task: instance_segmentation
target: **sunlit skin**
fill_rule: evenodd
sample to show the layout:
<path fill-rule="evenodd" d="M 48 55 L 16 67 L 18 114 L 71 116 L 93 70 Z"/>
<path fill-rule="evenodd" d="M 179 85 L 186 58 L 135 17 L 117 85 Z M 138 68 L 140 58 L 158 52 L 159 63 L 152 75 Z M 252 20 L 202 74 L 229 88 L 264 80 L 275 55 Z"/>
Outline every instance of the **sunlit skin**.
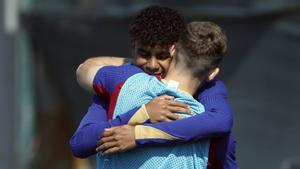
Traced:
<path fill-rule="evenodd" d="M 135 64 L 139 67 L 140 67 L 147 73 L 153 75 L 159 75 L 163 78 L 164 78 L 169 68 L 172 58 L 171 54 L 174 46 L 162 47 L 158 45 L 152 46 L 141 45 L 143 44 L 136 42 L 134 48 Z"/>

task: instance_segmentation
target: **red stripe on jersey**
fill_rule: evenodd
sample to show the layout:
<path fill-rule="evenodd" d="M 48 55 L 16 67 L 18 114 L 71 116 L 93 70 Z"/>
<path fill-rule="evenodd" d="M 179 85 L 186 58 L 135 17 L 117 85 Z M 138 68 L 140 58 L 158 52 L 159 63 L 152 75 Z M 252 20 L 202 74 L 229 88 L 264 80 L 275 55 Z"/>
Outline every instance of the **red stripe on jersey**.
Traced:
<path fill-rule="evenodd" d="M 207 169 L 223 169 L 223 166 L 220 160 L 218 160 L 217 153 L 220 140 L 219 138 L 214 138 L 212 139 L 211 139 L 209 151 L 209 156 L 208 160 Z"/>
<path fill-rule="evenodd" d="M 108 91 L 103 87 L 99 84 L 95 84 L 94 86 L 93 84 L 93 88 L 94 90 L 100 98 L 104 101 L 110 100 L 109 99 L 110 97 L 108 96 L 110 96 Z"/>
<path fill-rule="evenodd" d="M 112 119 L 114 110 L 115 108 L 118 97 L 119 94 L 121 89 L 125 82 L 124 80 L 123 82 L 122 82 L 115 87 L 117 88 L 115 88 L 110 96 L 110 100 L 108 114 L 108 119 Z"/>

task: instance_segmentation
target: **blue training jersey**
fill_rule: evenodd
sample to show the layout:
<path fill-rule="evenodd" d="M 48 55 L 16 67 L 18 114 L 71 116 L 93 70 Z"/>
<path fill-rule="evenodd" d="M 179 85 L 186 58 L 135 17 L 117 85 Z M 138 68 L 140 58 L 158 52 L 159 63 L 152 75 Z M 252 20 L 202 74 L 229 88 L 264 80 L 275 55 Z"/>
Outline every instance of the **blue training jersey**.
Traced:
<path fill-rule="evenodd" d="M 236 169 L 237 165 L 235 157 L 235 142 L 231 130 L 233 118 L 233 113 L 228 102 L 226 87 L 222 81 L 214 80 L 204 84 L 199 91 L 194 97 L 203 104 L 205 108 L 205 112 L 191 117 L 180 120 L 152 124 L 150 123 L 145 123 L 144 126 L 148 126 L 156 128 L 177 138 L 180 138 L 180 143 L 206 139 L 210 139 L 210 145 L 208 165 L 207 169 Z M 107 66 L 100 69 L 95 76 L 93 84 L 96 94 L 84 118 L 82 119 L 78 128 L 70 140 L 70 147 L 74 156 L 84 158 L 97 153 L 95 150 L 97 141 L 103 132 L 105 128 L 127 124 L 137 113 L 140 107 L 136 107 L 128 112 L 117 117 L 118 118 L 111 119 L 115 105 L 116 100 L 118 96 L 118 92 L 126 80 L 131 76 L 142 71 L 141 69 L 133 65 L 128 64 L 120 66 Z M 165 140 L 153 138 L 135 140 L 139 147 L 144 146 L 173 144 L 177 144 L 178 140 Z"/>
<path fill-rule="evenodd" d="M 202 141 L 191 142 L 184 144 L 180 144 L 162 147 L 155 146 L 138 148 L 127 152 L 104 156 L 100 154 L 97 157 L 97 161 L 98 169 L 111 168 L 118 169 L 129 168 L 127 169 L 135 168 L 146 169 L 150 168 L 165 169 L 173 168 L 184 169 L 188 169 L 192 168 L 197 169 L 205 169 L 207 165 L 209 146 L 209 140 L 200 140 Z M 204 112 L 204 107 L 190 95 L 181 91 L 177 91 L 169 88 L 155 77 L 144 73 L 139 73 L 128 78 L 121 88 L 113 114 L 113 118 L 115 118 L 127 111 L 147 103 L 155 97 L 164 94 L 175 96 L 176 100 L 189 104 L 194 116 L 195 115 Z M 173 137 L 158 130 L 158 129 L 148 126 L 148 132 L 144 133 L 148 137 L 152 135 L 157 139 L 168 139 L 179 140 L 179 138 Z M 192 115 L 180 114 L 182 116 L 187 117 Z"/>

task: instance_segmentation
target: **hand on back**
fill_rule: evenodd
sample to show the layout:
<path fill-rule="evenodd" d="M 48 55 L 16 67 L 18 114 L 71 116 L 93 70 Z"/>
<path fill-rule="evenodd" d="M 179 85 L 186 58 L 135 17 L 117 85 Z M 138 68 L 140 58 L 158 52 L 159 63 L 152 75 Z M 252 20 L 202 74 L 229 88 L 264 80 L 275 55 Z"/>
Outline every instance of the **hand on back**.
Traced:
<path fill-rule="evenodd" d="M 149 118 L 152 123 L 163 122 L 171 121 L 180 119 L 180 116 L 177 114 L 178 112 L 183 113 L 191 114 L 191 110 L 189 109 L 187 104 L 181 102 L 175 101 L 173 96 L 170 96 L 166 94 L 165 94 L 155 98 L 149 102 L 145 105 Z"/>

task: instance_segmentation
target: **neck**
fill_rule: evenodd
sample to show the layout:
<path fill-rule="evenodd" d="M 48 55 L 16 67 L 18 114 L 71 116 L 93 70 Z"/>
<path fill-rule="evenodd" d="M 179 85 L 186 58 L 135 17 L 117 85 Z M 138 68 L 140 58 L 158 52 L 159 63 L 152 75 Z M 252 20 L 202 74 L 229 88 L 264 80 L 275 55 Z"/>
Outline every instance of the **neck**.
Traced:
<path fill-rule="evenodd" d="M 202 83 L 202 81 L 198 78 L 193 77 L 190 72 L 185 69 L 187 68 L 182 68 L 176 67 L 176 69 L 173 68 L 175 67 L 170 67 L 170 68 L 165 78 L 163 79 L 169 81 L 169 80 L 173 80 L 179 82 L 179 89 L 187 92 L 192 95 L 195 94 L 195 93 Z"/>

